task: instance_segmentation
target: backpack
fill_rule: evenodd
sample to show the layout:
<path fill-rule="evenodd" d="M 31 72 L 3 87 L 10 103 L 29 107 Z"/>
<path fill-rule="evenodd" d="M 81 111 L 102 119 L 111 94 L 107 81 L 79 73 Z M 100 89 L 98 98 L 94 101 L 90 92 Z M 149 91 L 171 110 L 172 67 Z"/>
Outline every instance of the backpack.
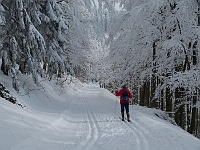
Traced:
<path fill-rule="evenodd" d="M 122 95 L 122 100 L 128 100 L 129 99 L 128 92 L 127 90 L 123 90 Z"/>

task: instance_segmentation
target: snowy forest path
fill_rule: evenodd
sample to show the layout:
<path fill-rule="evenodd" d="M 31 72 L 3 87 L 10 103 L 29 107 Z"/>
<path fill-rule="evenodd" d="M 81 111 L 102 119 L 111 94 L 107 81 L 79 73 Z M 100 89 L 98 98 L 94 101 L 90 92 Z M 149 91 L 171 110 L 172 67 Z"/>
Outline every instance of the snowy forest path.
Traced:
<path fill-rule="evenodd" d="M 92 88 L 88 87 L 88 90 L 83 92 L 80 97 L 72 102 L 72 103 L 76 103 L 76 100 L 79 105 L 82 105 L 84 112 L 81 113 L 85 121 L 85 124 L 82 129 L 86 133 L 80 138 L 76 148 L 77 150 L 100 149 L 105 149 L 106 147 L 110 147 L 111 143 L 117 150 L 119 148 L 127 150 L 133 148 L 133 146 L 137 150 L 148 150 L 148 143 L 145 135 L 141 132 L 139 127 L 135 127 L 132 123 L 125 123 L 120 120 L 118 116 L 120 115 L 119 108 L 119 104 L 117 104 L 117 109 L 115 112 L 115 101 L 107 99 L 101 92 L 96 92 L 100 89 L 95 89 L 93 85 Z M 120 140 L 123 143 L 119 143 Z M 128 145 L 125 148 L 124 145 Z M 78 100 L 81 99 L 81 101 Z"/>
<path fill-rule="evenodd" d="M 89 84 L 69 92 L 64 92 L 61 96 L 59 89 L 54 88 L 50 88 L 47 93 L 38 94 L 38 91 L 31 93 L 32 99 L 27 102 L 27 96 L 24 102 L 26 102 L 27 109 L 22 109 L 4 101 L 0 101 L 2 103 L 0 111 L 1 117 L 1 122 L 0 126 L 2 138 L 0 142 L 0 150 L 17 150 L 15 149 L 26 150 L 28 149 L 33 150 L 39 149 L 50 150 L 67 150 L 108 150 L 112 149 L 117 150 L 165 150 L 174 149 L 181 150 L 186 149 L 199 150 L 200 142 L 179 128 L 155 116 L 155 113 L 160 113 L 160 111 L 146 108 L 134 105 L 130 105 L 131 123 L 126 121 L 124 122 L 120 120 L 120 111 L 119 98 L 117 98 L 107 90 L 103 89 L 100 89 L 98 85 Z M 15 136 L 15 140 L 9 140 L 14 138 Z M 56 92 L 59 93 L 57 96 Z"/>

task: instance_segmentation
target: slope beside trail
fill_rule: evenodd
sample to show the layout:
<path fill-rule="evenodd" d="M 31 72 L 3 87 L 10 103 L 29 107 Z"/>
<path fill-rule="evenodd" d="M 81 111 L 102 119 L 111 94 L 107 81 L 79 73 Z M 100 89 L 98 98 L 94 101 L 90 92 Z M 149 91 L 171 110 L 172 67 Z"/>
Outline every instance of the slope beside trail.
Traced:
<path fill-rule="evenodd" d="M 51 87 L 46 87 L 47 90 L 42 93 L 38 91 L 34 91 L 29 96 L 25 97 L 17 96 L 28 106 L 23 109 L 9 103 L 3 100 L 0 100 L 0 114 L 1 119 L 0 124 L 0 150 L 81 150 L 134 150 L 199 150 L 200 146 L 200 141 L 191 135 L 187 133 L 178 127 L 171 124 L 170 123 L 159 118 L 154 115 L 155 112 L 159 113 L 161 111 L 144 108 L 137 106 L 130 106 L 130 112 L 132 121 L 131 123 L 123 122 L 119 119 L 120 113 L 119 99 L 117 98 L 108 91 L 104 89 L 100 89 L 98 85 L 88 84 L 78 89 L 65 92 L 57 91 Z"/>

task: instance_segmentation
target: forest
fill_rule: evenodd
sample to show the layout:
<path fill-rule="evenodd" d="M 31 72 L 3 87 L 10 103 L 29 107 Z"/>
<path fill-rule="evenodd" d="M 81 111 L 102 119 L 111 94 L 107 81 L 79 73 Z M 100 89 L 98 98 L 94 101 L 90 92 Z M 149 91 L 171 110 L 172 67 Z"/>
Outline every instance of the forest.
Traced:
<path fill-rule="evenodd" d="M 78 79 L 82 82 L 99 82 L 100 86 L 113 92 L 118 89 L 124 84 L 127 84 L 134 96 L 133 101 L 134 105 L 139 105 L 162 110 L 175 120 L 176 124 L 200 139 L 200 41 L 199 37 L 200 33 L 199 23 L 200 9 L 200 2 L 197 0 L 72 0 L 0 0 L 0 49 L 1 71 L 12 79 L 13 87 L 17 92 L 22 84 L 18 81 L 19 75 L 30 75 L 37 86 L 41 86 L 37 79 L 40 77 L 48 79 L 66 77 L 73 77 Z"/>

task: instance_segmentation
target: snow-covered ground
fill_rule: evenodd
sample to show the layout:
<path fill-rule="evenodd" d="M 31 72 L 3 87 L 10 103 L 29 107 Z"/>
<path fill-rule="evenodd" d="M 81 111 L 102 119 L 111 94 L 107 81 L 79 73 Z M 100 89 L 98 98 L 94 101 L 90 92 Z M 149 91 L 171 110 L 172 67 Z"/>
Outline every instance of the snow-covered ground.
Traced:
<path fill-rule="evenodd" d="M 24 108 L 12 104 L 1 98 L 0 99 L 0 150 L 200 150 L 200 140 L 199 140 L 178 127 L 171 124 L 167 121 L 162 120 L 154 115 L 155 113 L 160 114 L 160 111 L 153 109 L 149 109 L 134 105 L 135 106 L 130 106 L 130 110 L 132 122 L 123 122 L 119 119 L 120 113 L 118 98 L 117 98 L 108 91 L 100 88 L 97 84 L 91 84 L 65 85 L 64 87 L 60 87 L 54 84 L 55 81 L 42 80 L 41 83 L 44 88 L 37 87 L 30 82 L 30 78 L 22 78 L 25 84 L 25 90 L 17 94 L 15 91 L 11 90 L 11 84 L 8 78 L 0 76 L 0 82 L 4 84 L 18 100 L 18 102 L 25 106 Z"/>

